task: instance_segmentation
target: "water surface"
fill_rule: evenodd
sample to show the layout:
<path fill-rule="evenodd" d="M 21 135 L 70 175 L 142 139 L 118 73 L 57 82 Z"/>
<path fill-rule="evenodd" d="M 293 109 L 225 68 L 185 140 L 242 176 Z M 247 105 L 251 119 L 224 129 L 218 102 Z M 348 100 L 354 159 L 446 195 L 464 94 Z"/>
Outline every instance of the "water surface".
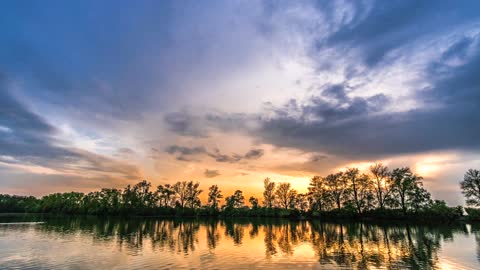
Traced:
<path fill-rule="evenodd" d="M 228 269 L 426 269 L 480 269 L 479 256 L 480 226 L 460 224 L 435 226 L 391 224 L 344 223 L 327 223 L 303 221 L 269 220 L 180 220 L 149 218 L 117 219 L 86 217 L 72 217 L 8 216 L 0 218 L 0 269 Z"/>

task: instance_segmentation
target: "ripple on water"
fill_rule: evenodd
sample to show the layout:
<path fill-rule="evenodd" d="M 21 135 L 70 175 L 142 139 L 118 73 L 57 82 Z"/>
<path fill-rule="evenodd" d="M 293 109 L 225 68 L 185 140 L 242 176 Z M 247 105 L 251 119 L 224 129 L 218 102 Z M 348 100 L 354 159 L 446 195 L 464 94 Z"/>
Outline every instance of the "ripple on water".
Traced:
<path fill-rule="evenodd" d="M 0 269 L 276 269 L 395 269 L 414 268 L 459 269 L 479 269 L 476 246 L 480 238 L 479 230 L 461 224 L 432 227 L 394 224 L 378 225 L 355 223 L 334 224 L 336 223 L 272 221 L 209 222 L 198 220 L 181 221 L 154 219 L 114 220 L 71 217 L 37 222 L 12 222 L 0 227 Z M 455 247 L 462 248 L 462 256 L 454 256 L 443 253 Z M 43 226 L 28 226 L 39 224 Z"/>

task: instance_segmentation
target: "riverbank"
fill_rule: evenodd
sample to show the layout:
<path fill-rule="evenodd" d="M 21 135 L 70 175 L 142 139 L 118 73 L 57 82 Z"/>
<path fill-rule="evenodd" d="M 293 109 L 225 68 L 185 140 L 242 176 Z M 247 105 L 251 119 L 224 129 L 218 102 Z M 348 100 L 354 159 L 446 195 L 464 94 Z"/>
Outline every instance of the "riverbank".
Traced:
<path fill-rule="evenodd" d="M 373 210 L 360 214 L 344 209 L 334 210 L 326 212 L 310 211 L 300 211 L 293 209 L 269 208 L 260 207 L 255 209 L 246 207 L 238 209 L 216 210 L 205 208 L 198 208 L 194 209 L 188 208 L 181 209 L 177 208 L 169 208 L 145 209 L 138 209 L 135 211 L 120 211 L 113 213 L 100 213 L 94 214 L 82 213 L 40 212 L 22 212 L 0 213 L 0 217 L 4 218 L 35 215 L 40 216 L 58 217 L 65 216 L 120 218 L 145 218 L 192 219 L 192 218 L 225 220 L 242 219 L 250 220 L 267 219 L 301 220 L 334 222 L 349 222 L 353 221 L 364 222 L 398 222 L 439 224 L 455 222 L 476 222 L 480 221 L 480 210 L 469 208 L 466 209 L 467 215 L 465 215 L 463 207 L 449 207 L 428 211 L 424 210 L 414 213 L 409 213 L 405 214 L 401 211 L 396 209 Z"/>

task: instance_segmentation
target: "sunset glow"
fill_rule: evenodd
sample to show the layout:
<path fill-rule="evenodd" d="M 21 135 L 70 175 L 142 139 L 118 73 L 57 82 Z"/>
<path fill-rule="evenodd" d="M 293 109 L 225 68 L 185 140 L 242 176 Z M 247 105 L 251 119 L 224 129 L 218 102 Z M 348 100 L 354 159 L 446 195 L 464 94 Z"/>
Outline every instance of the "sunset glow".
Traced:
<path fill-rule="evenodd" d="M 56 191 L 75 191 L 88 192 L 105 187 L 126 187 L 147 178 L 154 186 L 181 181 L 199 181 L 204 191 L 216 183 L 228 195 L 241 188 L 246 196 L 262 196 L 264 178 L 269 177 L 277 183 L 287 182 L 299 192 L 306 192 L 311 178 L 355 167 L 366 173 L 371 165 L 381 161 L 390 168 L 408 167 L 421 176 L 433 196 L 454 204 L 464 204 L 458 185 L 466 169 L 480 166 L 478 157 L 479 87 L 478 76 L 480 53 L 480 21 L 474 4 L 431 3 L 431 7 L 409 3 L 339 2 L 326 3 L 313 1 L 220 1 L 207 4 L 178 1 L 139 1 L 134 8 L 126 2 L 98 1 L 58 2 L 55 7 L 34 1 L 27 6 L 9 0 L 1 10 L 0 62 L 0 193 L 12 190 L 19 194 L 43 195 Z M 205 192 L 199 197 L 206 201 Z"/>

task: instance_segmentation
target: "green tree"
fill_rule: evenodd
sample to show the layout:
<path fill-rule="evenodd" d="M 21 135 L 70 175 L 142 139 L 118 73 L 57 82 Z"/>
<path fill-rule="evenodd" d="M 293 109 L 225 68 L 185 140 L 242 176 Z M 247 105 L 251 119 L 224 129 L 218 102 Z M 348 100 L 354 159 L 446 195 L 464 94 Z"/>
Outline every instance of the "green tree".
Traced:
<path fill-rule="evenodd" d="M 272 208 L 275 201 L 275 182 L 271 182 L 269 177 L 264 180 L 264 189 L 263 196 L 264 198 L 263 205 L 268 208 Z"/>
<path fill-rule="evenodd" d="M 466 198 L 466 201 L 467 205 L 472 206 L 480 206 L 480 171 L 475 169 L 470 169 L 465 173 L 463 181 L 460 182 L 460 186 L 462 190 L 462 192 Z"/>
<path fill-rule="evenodd" d="M 221 198 L 223 198 L 223 196 L 218 186 L 217 185 L 213 185 L 209 188 L 208 199 L 208 205 L 212 208 L 216 210 L 218 209 L 218 206 Z"/>

